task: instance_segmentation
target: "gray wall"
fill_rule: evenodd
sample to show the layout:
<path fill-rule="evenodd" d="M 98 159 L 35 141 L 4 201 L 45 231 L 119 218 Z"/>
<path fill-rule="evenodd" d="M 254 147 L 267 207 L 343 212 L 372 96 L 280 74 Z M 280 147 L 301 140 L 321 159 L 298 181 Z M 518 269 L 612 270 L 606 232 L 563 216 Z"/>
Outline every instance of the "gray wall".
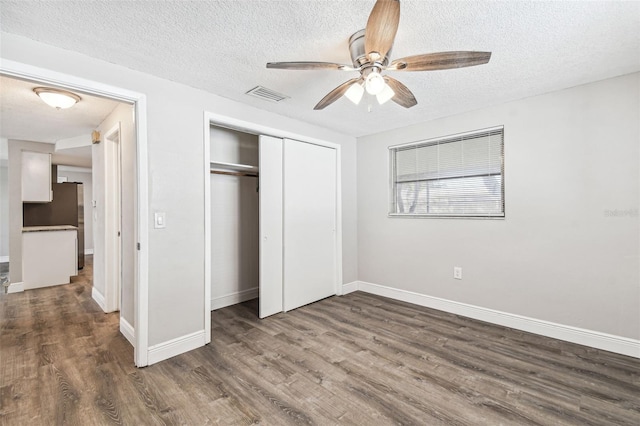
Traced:
<path fill-rule="evenodd" d="M 343 219 L 343 280 L 347 282 L 357 280 L 356 177 L 355 173 L 356 143 L 354 138 L 266 111 L 249 107 L 209 93 L 66 50 L 57 48 L 19 36 L 3 33 L 0 48 L 2 58 L 73 75 L 146 94 L 147 100 L 149 191 L 149 345 L 155 345 L 204 330 L 204 322 L 209 320 L 204 314 L 204 261 L 204 228 L 203 112 L 208 111 L 255 123 L 329 141 L 342 145 Z M 153 214 L 158 211 L 166 212 L 166 229 L 153 229 Z"/>
<path fill-rule="evenodd" d="M 359 280 L 529 317 L 635 339 L 640 338 L 639 193 L 640 189 L 639 160 L 640 74 L 636 73 L 358 139 L 358 232 Z M 387 146 L 504 124 L 505 150 L 506 219 L 502 220 L 440 219 L 387 218 L 389 178 Z M 463 266 L 463 281 L 453 280 L 453 266 Z"/>

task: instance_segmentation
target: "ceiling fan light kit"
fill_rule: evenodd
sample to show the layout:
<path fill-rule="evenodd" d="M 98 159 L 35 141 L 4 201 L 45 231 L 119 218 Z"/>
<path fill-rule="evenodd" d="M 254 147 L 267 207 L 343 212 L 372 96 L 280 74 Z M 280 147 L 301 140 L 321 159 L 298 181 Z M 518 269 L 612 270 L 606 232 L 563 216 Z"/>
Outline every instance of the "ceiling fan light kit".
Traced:
<path fill-rule="evenodd" d="M 344 95 L 346 97 L 355 104 L 358 105 L 363 97 L 365 90 L 360 82 L 356 82 L 350 86 L 347 90 Z"/>
<path fill-rule="evenodd" d="M 444 52 L 416 55 L 394 60 L 389 64 L 389 59 L 399 24 L 400 10 L 400 0 L 377 0 L 369 16 L 365 29 L 357 31 L 349 38 L 349 48 L 353 66 L 323 62 L 267 62 L 267 68 L 294 70 L 322 70 L 359 71 L 360 77 L 349 80 L 331 91 L 314 107 L 315 111 L 323 109 L 344 95 L 356 105 L 361 101 L 364 91 L 375 96 L 380 105 L 390 100 L 406 108 L 414 107 L 418 103 L 412 92 L 401 82 L 387 75 L 383 75 L 382 71 L 419 71 L 442 70 L 480 65 L 488 63 L 492 52 L 462 51 Z"/>
<path fill-rule="evenodd" d="M 382 92 L 386 84 L 383 78 L 379 72 L 372 69 L 367 76 L 365 80 L 365 86 L 367 93 L 373 95 L 377 95 Z"/>
<path fill-rule="evenodd" d="M 381 105 L 387 102 L 392 99 L 395 95 L 395 93 L 388 84 L 385 83 L 384 86 L 380 92 L 376 94 L 376 98 L 379 104 Z"/>

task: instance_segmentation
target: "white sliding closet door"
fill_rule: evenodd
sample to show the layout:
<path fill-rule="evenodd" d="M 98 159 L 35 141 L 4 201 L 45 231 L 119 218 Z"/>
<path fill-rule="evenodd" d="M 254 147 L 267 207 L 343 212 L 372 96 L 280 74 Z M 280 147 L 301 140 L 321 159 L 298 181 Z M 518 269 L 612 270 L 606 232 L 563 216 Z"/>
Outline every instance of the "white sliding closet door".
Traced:
<path fill-rule="evenodd" d="M 282 139 L 266 136 L 259 136 L 259 191 L 260 195 L 259 208 L 260 241 L 259 270 L 259 317 L 263 318 L 283 311 L 283 170 L 283 143 Z"/>
<path fill-rule="evenodd" d="M 337 284 L 336 264 L 337 242 L 336 228 L 337 224 L 337 155 L 335 149 L 312 144 L 284 139 L 284 310 L 287 311 L 327 297 L 336 294 Z M 261 160 L 261 173 L 264 164 Z"/>

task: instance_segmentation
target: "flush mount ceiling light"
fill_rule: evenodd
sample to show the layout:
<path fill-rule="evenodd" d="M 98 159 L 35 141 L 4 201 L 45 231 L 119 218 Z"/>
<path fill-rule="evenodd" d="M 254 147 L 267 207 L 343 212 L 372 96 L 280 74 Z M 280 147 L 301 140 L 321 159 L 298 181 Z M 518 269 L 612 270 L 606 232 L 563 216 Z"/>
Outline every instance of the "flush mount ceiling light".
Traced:
<path fill-rule="evenodd" d="M 328 93 L 313 109 L 321 110 L 344 96 L 358 105 L 363 95 L 363 89 L 377 98 L 380 105 L 390 100 L 405 108 L 411 108 L 417 104 L 416 98 L 406 86 L 395 78 L 386 75 L 387 71 L 402 72 L 443 70 L 487 64 L 491 57 L 491 52 L 468 51 L 450 51 L 415 55 L 389 61 L 399 24 L 400 12 L 400 0 L 377 0 L 370 14 L 365 28 L 353 34 L 349 40 L 349 48 L 353 65 L 346 65 L 337 63 L 308 61 L 288 62 L 268 62 L 266 68 L 288 70 L 334 70 L 350 72 L 359 72 L 360 76 L 350 79 Z"/>
<path fill-rule="evenodd" d="M 44 87 L 37 87 L 32 90 L 48 105 L 57 109 L 66 109 L 71 107 L 81 100 L 80 96 L 64 90 Z"/>

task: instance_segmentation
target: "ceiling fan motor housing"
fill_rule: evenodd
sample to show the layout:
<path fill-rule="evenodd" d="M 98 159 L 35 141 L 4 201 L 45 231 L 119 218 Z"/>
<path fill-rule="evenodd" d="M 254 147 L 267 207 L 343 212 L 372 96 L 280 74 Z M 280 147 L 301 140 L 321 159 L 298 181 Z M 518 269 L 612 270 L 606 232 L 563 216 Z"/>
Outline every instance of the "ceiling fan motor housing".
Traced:
<path fill-rule="evenodd" d="M 377 65 L 385 68 L 389 62 L 389 57 L 391 54 L 391 48 L 385 57 L 380 60 L 378 60 L 374 63 L 370 63 L 365 52 L 365 28 L 354 33 L 349 39 L 349 46 L 352 62 L 355 68 L 359 68 L 367 63 L 373 66 Z"/>

